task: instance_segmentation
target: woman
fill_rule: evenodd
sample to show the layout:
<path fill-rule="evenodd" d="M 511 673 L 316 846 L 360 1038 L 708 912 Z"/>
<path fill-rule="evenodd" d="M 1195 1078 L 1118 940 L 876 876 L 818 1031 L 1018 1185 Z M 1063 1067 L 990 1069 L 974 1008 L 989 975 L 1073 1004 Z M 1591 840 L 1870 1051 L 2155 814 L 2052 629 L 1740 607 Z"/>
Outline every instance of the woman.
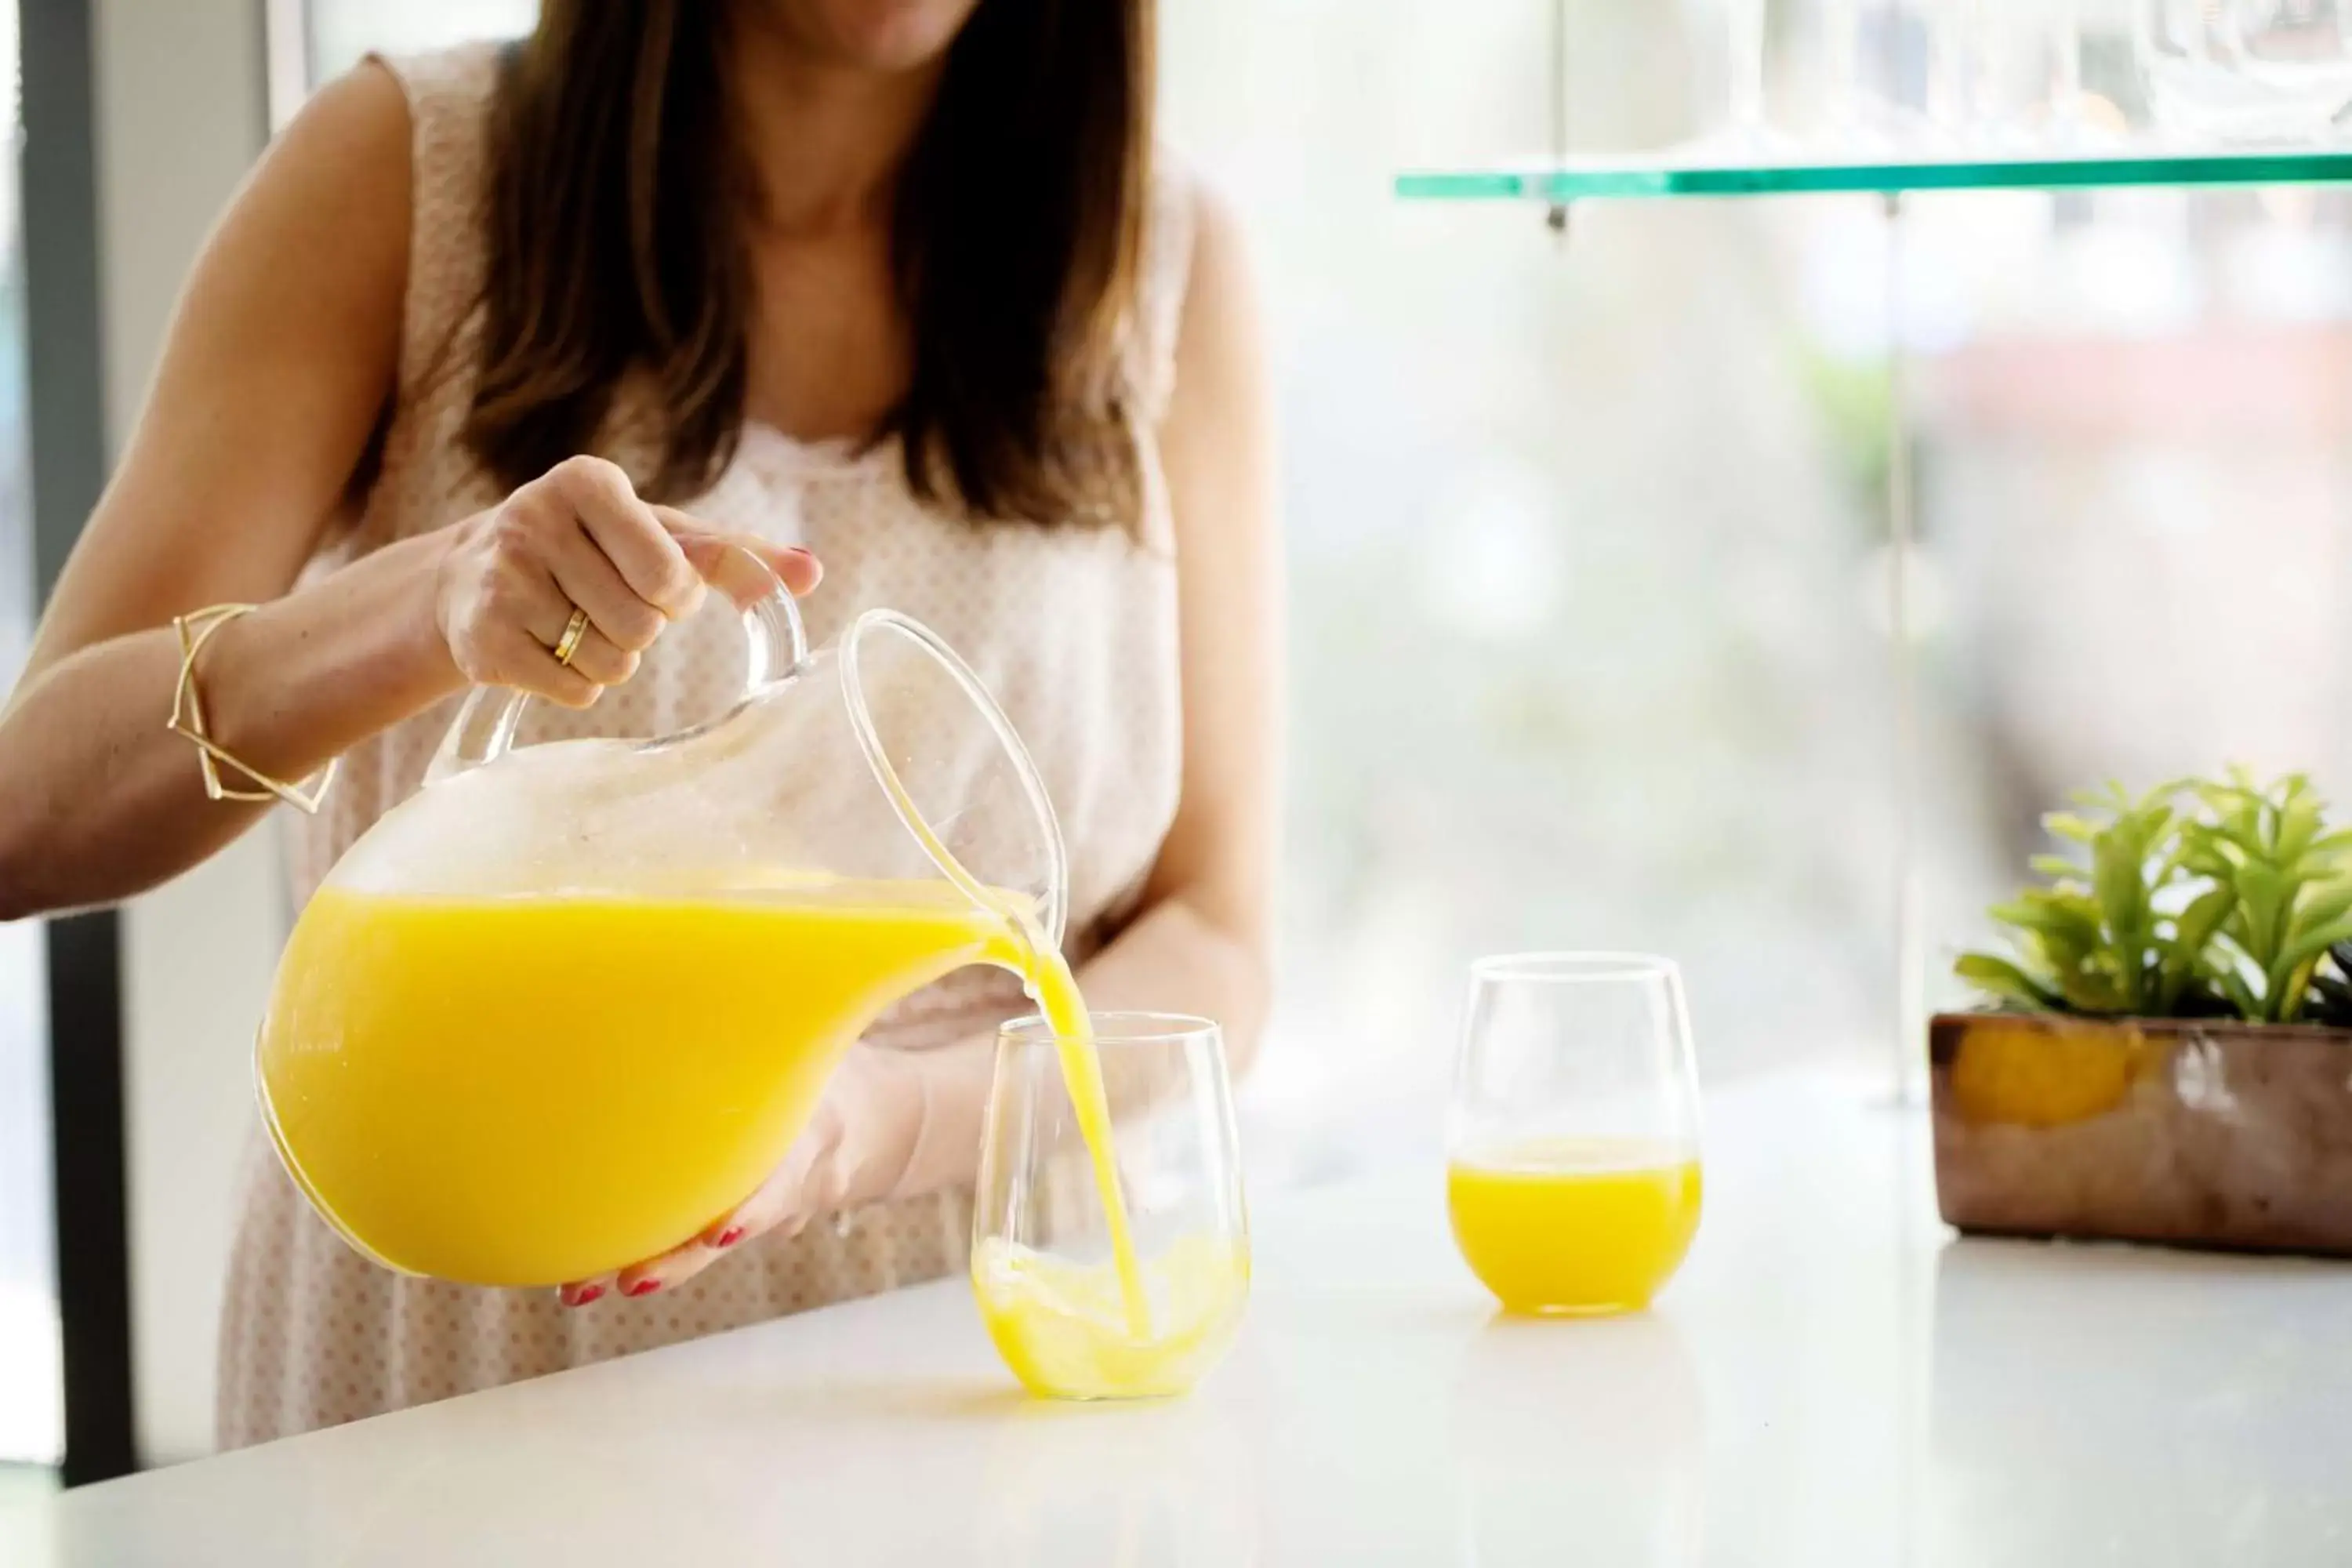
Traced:
<path fill-rule="evenodd" d="M 295 892 L 305 898 L 347 844 L 410 791 L 468 681 L 522 688 L 622 733 L 673 729 L 713 676 L 685 620 L 718 534 L 754 534 L 824 640 L 860 608 L 887 602 L 935 626 L 982 670 L 1039 758 L 1073 847 L 1071 952 L 1095 1005 L 1171 1007 L 1219 1016 L 1244 1061 L 1265 1008 L 1278 601 L 1266 413 L 1255 324 L 1232 224 L 1152 154 L 1150 0 L 551 0 L 523 46 L 366 65 L 319 95 L 262 162 L 195 267 L 142 421 L 60 583 L 0 732 L 0 915 L 120 900 L 188 868 L 251 825 L 260 807 L 206 798 L 194 746 L 164 727 L 183 658 L 174 619 L 229 601 L 259 605 L 219 623 L 194 664 L 213 743 L 253 775 L 290 782 L 344 759 L 321 811 L 291 818 Z M 343 1248 L 266 1157 L 252 1161 L 223 1324 L 221 1437 L 231 1446 L 332 1423 L 944 1273 L 961 1258 L 992 1025 L 1021 1002 L 1001 977 L 961 977 L 902 1007 L 850 1055 L 809 1135 L 759 1194 L 667 1255 L 556 1293 L 485 1291 L 390 1275 Z"/>

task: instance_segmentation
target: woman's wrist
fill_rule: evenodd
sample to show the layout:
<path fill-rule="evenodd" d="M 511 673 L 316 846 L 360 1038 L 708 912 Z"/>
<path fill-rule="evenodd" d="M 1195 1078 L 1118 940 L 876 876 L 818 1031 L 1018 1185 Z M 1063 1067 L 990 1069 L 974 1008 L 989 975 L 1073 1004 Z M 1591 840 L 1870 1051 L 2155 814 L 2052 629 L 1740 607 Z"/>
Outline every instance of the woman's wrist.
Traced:
<path fill-rule="evenodd" d="M 992 1069 L 995 1047 L 993 1036 L 980 1036 L 943 1048 L 904 1053 L 917 1111 L 914 1134 L 904 1171 L 892 1195 L 904 1198 L 969 1184 L 976 1180 L 989 1079 Z"/>
<path fill-rule="evenodd" d="M 410 538 L 369 554 L 311 587 L 274 601 L 221 630 L 206 647 L 195 675 L 216 740 L 239 756 L 272 772 L 307 773 L 361 740 L 463 689 L 465 684 L 441 631 L 436 606 L 438 563 L 446 548 L 436 533 Z"/>
<path fill-rule="evenodd" d="M 441 616 L 441 576 L 455 537 L 451 528 L 406 538 L 347 567 L 352 621 L 363 631 L 347 644 L 352 652 L 340 678 L 366 697 L 368 707 L 390 713 L 389 723 L 462 690 L 467 683 L 453 657 Z"/>
<path fill-rule="evenodd" d="M 397 617 L 397 624 L 407 631 L 397 656 L 433 693 L 428 702 L 457 691 L 467 684 L 453 656 L 443 613 L 443 572 L 463 523 L 411 538 L 395 548 L 414 547 L 417 557 L 408 574 L 409 604 Z"/>

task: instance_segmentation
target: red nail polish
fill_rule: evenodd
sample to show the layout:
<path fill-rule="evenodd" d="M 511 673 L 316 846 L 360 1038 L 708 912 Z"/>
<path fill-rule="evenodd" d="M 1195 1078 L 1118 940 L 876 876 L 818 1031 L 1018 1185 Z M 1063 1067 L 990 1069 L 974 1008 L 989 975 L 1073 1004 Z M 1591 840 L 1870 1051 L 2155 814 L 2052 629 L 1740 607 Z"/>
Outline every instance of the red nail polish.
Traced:
<path fill-rule="evenodd" d="M 659 1279 L 648 1278 L 640 1280 L 629 1286 L 625 1292 L 627 1296 L 634 1298 L 647 1295 L 658 1289 L 661 1283 Z"/>
<path fill-rule="evenodd" d="M 715 1247 L 721 1249 L 730 1247 L 741 1240 L 745 1234 L 745 1227 L 739 1226 L 727 1227 L 719 1237 L 713 1244 Z"/>
<path fill-rule="evenodd" d="M 604 1288 L 600 1285 L 593 1285 L 578 1290 L 571 1304 L 576 1307 L 583 1307 L 600 1299 L 604 1293 Z"/>

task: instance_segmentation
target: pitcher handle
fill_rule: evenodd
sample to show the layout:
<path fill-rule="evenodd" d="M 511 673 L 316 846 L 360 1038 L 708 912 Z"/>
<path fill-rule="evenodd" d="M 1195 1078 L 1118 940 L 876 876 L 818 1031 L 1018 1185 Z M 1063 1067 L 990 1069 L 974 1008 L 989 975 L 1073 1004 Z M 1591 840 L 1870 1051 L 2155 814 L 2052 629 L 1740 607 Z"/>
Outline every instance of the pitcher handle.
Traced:
<path fill-rule="evenodd" d="M 740 614 L 749 647 L 746 699 L 796 675 L 810 658 L 804 625 L 793 595 L 764 560 L 742 546 L 730 542 L 703 573 L 706 584 L 733 604 Z M 520 720 L 530 698 L 527 692 L 502 688 L 477 686 L 469 691 L 426 772 L 425 784 L 434 784 L 496 760 L 511 749 Z"/>

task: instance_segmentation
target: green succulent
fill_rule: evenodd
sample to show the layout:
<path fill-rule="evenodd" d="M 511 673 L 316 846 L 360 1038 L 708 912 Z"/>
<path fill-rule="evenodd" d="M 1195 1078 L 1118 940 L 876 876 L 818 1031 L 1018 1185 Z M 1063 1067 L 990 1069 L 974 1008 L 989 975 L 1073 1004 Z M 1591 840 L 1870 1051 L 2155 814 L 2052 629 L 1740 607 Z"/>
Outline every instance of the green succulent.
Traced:
<path fill-rule="evenodd" d="M 2352 1020 L 2352 830 L 2324 832 L 2324 804 L 2299 773 L 2263 787 L 2240 769 L 2225 782 L 2174 781 L 2135 797 L 2117 785 L 2078 799 L 2079 810 L 2046 817 L 2046 825 L 2074 853 L 2036 857 L 2032 866 L 2047 882 L 1990 911 L 2009 931 L 2014 956 L 1967 953 L 1955 965 L 1958 975 L 2003 1005 L 2102 1016 L 2206 1016 L 2233 1014 L 2252 1022 L 2292 1023 L 2312 1006 Z"/>
<path fill-rule="evenodd" d="M 2252 1022 L 2294 1022 L 2306 1004 L 2318 963 L 2333 944 L 2352 939 L 2352 830 L 2323 831 L 2324 805 L 2302 774 L 2288 775 L 2265 791 L 2240 769 L 2228 784 L 2202 784 L 2195 787 L 2205 810 L 2200 820 L 2183 824 L 2182 868 L 2229 895 L 2229 909 L 2216 933 L 2228 960 L 2221 971 L 2221 984 L 2240 1016 Z"/>

